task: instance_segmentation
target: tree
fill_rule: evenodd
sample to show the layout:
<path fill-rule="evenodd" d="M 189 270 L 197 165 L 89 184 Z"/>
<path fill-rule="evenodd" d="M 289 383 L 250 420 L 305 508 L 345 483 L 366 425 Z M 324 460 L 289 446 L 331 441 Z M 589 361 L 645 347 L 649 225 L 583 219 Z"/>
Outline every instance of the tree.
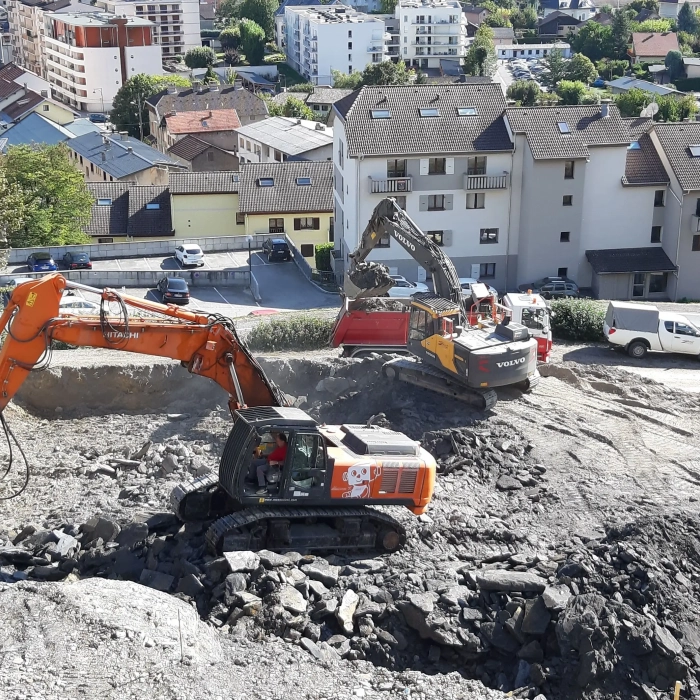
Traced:
<path fill-rule="evenodd" d="M 171 85 L 178 87 L 190 87 L 190 82 L 187 78 L 170 74 L 160 76 L 137 74 L 128 80 L 117 92 L 113 101 L 113 108 L 110 114 L 110 119 L 118 131 L 126 131 L 133 137 L 149 136 L 149 117 L 145 100 Z"/>
<path fill-rule="evenodd" d="M 17 183 L 9 183 L 0 159 L 0 265 L 6 268 L 9 258 L 10 238 L 24 226 L 25 214 L 25 206 L 21 191 Z"/>
<path fill-rule="evenodd" d="M 588 21 L 583 25 L 578 33 L 572 37 L 571 45 L 574 53 L 582 53 L 593 61 L 597 61 L 605 57 L 615 57 L 612 45 L 612 27 L 602 25 L 592 21 Z"/>
<path fill-rule="evenodd" d="M 511 13 L 510 11 L 499 7 L 496 11 L 488 15 L 485 20 L 485 24 L 491 27 L 510 27 L 512 26 L 510 17 Z"/>
<path fill-rule="evenodd" d="M 668 52 L 665 58 L 665 66 L 672 82 L 678 78 L 684 76 L 685 72 L 683 57 L 680 51 L 674 50 Z"/>
<path fill-rule="evenodd" d="M 643 32 L 662 33 L 671 31 L 672 27 L 672 23 L 671 20 L 663 19 L 649 19 L 639 23 L 632 22 L 631 28 L 633 32 Z"/>
<path fill-rule="evenodd" d="M 561 51 L 557 49 L 553 49 L 543 60 L 543 64 L 546 70 L 542 75 L 542 79 L 548 87 L 553 88 L 566 76 L 567 68 L 567 63 L 564 59 Z"/>
<path fill-rule="evenodd" d="M 362 73 L 362 83 L 365 85 L 403 85 L 408 84 L 414 73 L 406 68 L 406 64 L 402 61 L 395 63 L 389 60 L 375 64 L 368 64 Z"/>
<path fill-rule="evenodd" d="M 240 23 L 241 47 L 250 65 L 258 65 L 262 63 L 264 57 L 265 45 L 265 30 L 254 21 L 250 19 L 243 19 Z"/>
<path fill-rule="evenodd" d="M 698 109 L 695 99 L 693 95 L 686 95 L 682 98 L 678 99 L 670 94 L 665 96 L 657 96 L 656 100 L 659 106 L 659 110 L 654 117 L 655 121 L 678 122 L 690 117 L 697 113 Z"/>
<path fill-rule="evenodd" d="M 234 66 L 240 64 L 241 60 L 241 56 L 239 51 L 236 49 L 230 48 L 225 50 L 224 55 L 224 62 L 229 66 Z"/>
<path fill-rule="evenodd" d="M 279 104 L 268 100 L 268 111 L 271 116 L 280 116 L 305 119 L 306 120 L 315 120 L 316 116 L 313 112 L 302 100 L 297 97 L 292 96 L 288 96 L 283 104 Z"/>
<path fill-rule="evenodd" d="M 580 81 L 588 85 L 594 81 L 597 77 L 598 73 L 592 61 L 582 54 L 575 54 L 566 66 L 566 79 L 572 81 Z"/>
<path fill-rule="evenodd" d="M 233 49 L 238 49 L 240 46 L 240 29 L 237 23 L 226 28 L 220 32 L 219 37 L 218 37 L 222 47 L 224 50 Z"/>
<path fill-rule="evenodd" d="M 277 0 L 241 0 L 237 10 L 237 17 L 242 20 L 247 19 L 251 20 L 263 29 L 266 39 L 270 40 L 274 37 L 275 23 L 275 13 L 279 7 Z"/>
<path fill-rule="evenodd" d="M 537 82 L 532 81 L 519 80 L 512 83 L 507 90 L 507 97 L 517 102 L 522 106 L 534 106 L 537 102 L 541 94 L 541 91 Z"/>
<path fill-rule="evenodd" d="M 557 86 L 556 91 L 561 100 L 561 104 L 568 105 L 577 105 L 581 104 L 586 93 L 586 85 L 580 81 L 561 80 Z"/>
<path fill-rule="evenodd" d="M 209 47 L 197 47 L 187 51 L 185 55 L 185 63 L 187 67 L 191 69 L 200 68 L 207 68 L 213 65 L 216 61 L 216 53 Z"/>
<path fill-rule="evenodd" d="M 488 25 L 482 24 L 477 31 L 475 35 L 474 40 L 470 46 L 464 61 L 465 71 L 470 75 L 491 77 L 495 74 L 497 67 L 497 61 L 495 48 L 493 38 L 493 32 Z"/>
<path fill-rule="evenodd" d="M 650 101 L 650 94 L 643 91 L 637 88 L 634 88 L 613 97 L 622 117 L 638 117 L 641 111 Z"/>
<path fill-rule="evenodd" d="M 232 20 L 238 19 L 239 14 L 238 9 L 239 11 L 240 0 L 221 0 L 216 11 L 217 16 L 222 23 L 226 24 Z"/>
<path fill-rule="evenodd" d="M 693 34 L 697 33 L 699 24 L 697 16 L 686 0 L 682 6 L 678 14 L 677 21 L 678 30 L 687 32 Z"/>
<path fill-rule="evenodd" d="M 625 10 L 614 12 L 611 28 L 611 46 L 614 58 L 620 58 L 627 55 L 627 48 L 631 33 L 631 22 L 629 16 Z"/>
<path fill-rule="evenodd" d="M 380 0 L 380 12 L 384 14 L 389 14 L 393 15 L 395 12 L 395 8 L 397 3 L 396 0 Z"/>
<path fill-rule="evenodd" d="M 638 13 L 645 9 L 651 10 L 653 12 L 659 12 L 659 0 L 632 0 L 627 7 L 634 10 Z"/>
<path fill-rule="evenodd" d="M 355 90 L 362 86 L 363 74 L 356 70 L 349 74 L 345 74 L 335 69 L 331 69 L 333 87 L 340 89 L 348 89 Z"/>
<path fill-rule="evenodd" d="M 533 7 L 527 7 L 521 10 L 517 10 L 511 13 L 510 20 L 514 29 L 532 29 L 536 28 L 538 19 L 536 11 Z"/>
<path fill-rule="evenodd" d="M 83 173 L 75 167 L 69 158 L 69 151 L 64 143 L 50 146 L 25 145 L 10 147 L 6 156 L 0 162 L 0 189 L 4 188 L 17 208 L 17 214 L 6 215 L 4 210 L 8 203 L 3 201 L 0 207 L 3 225 L 6 229 L 8 242 L 11 247 L 22 247 L 77 244 L 90 241 L 83 231 L 90 219 L 91 208 L 94 200 L 85 183 Z"/>

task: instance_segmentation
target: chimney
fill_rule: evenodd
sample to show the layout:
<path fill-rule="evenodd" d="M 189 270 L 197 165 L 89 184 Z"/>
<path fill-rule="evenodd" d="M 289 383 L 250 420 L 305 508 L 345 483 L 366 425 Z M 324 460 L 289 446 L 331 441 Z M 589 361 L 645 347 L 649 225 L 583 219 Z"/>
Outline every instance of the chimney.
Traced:
<path fill-rule="evenodd" d="M 601 117 L 604 118 L 608 118 L 609 116 L 609 101 L 604 99 L 601 103 Z"/>
<path fill-rule="evenodd" d="M 177 87 L 173 85 L 169 85 L 167 88 L 167 94 L 170 95 L 177 95 L 178 91 Z"/>
<path fill-rule="evenodd" d="M 133 147 L 129 146 L 127 148 L 127 152 L 129 153 L 133 153 Z"/>
<path fill-rule="evenodd" d="M 321 131 L 325 131 L 325 125 L 321 123 L 316 123 L 315 128 L 315 130 Z"/>
<path fill-rule="evenodd" d="M 103 152 L 101 152 L 101 159 L 103 162 L 106 161 L 106 154 L 103 150 Z"/>
<path fill-rule="evenodd" d="M 302 120 L 299 118 L 297 118 L 296 123 L 297 125 L 301 125 L 302 124 Z"/>
<path fill-rule="evenodd" d="M 120 131 L 119 133 L 118 131 L 121 140 L 124 141 L 128 140 L 128 132 L 126 131 Z"/>
<path fill-rule="evenodd" d="M 219 92 L 219 87 L 218 83 L 213 83 L 209 85 L 209 91 L 212 92 Z"/>
<path fill-rule="evenodd" d="M 235 90 L 239 90 L 243 89 L 242 80 L 237 78 L 237 79 L 234 80 L 234 88 Z"/>

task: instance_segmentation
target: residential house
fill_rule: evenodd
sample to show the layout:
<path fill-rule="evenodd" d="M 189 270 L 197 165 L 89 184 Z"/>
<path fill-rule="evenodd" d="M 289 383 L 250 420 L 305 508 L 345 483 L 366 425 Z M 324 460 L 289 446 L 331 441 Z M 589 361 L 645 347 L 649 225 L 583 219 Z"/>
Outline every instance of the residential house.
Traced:
<path fill-rule="evenodd" d="M 94 124 L 87 119 L 78 119 L 63 126 L 51 121 L 38 112 L 33 112 L 7 129 L 0 131 L 0 152 L 6 152 L 8 147 L 19 145 L 41 144 L 52 145 L 66 141 L 89 132 L 101 133 L 100 127 Z"/>
<path fill-rule="evenodd" d="M 246 234 L 266 233 L 273 237 L 287 236 L 310 265 L 314 266 L 315 245 L 332 242 L 333 220 L 333 164 L 329 162 L 294 162 L 274 163 L 248 163 L 241 167 L 239 196 L 240 200 L 239 206 L 240 214 L 245 217 Z"/>
<path fill-rule="evenodd" d="M 515 34 L 512 27 L 492 27 L 494 46 L 505 45 L 513 45 L 515 42 Z"/>
<path fill-rule="evenodd" d="M 660 15 L 653 10 L 648 8 L 644 8 L 634 17 L 633 21 L 639 23 L 649 20 L 659 19 Z"/>
<path fill-rule="evenodd" d="M 149 118 L 149 130 L 157 148 L 165 153 L 170 145 L 167 141 L 165 116 L 175 113 L 200 112 L 204 110 L 234 110 L 241 125 L 245 125 L 265 119 L 268 115 L 266 103 L 262 98 L 242 88 L 240 84 L 208 86 L 198 85 L 192 88 L 180 89 L 172 86 L 145 100 Z"/>
<path fill-rule="evenodd" d="M 203 172 L 183 173 L 171 172 L 169 183 L 171 199 L 172 222 L 175 237 L 180 240 L 196 237 L 245 235 L 246 231 L 245 224 L 245 216 L 239 212 L 239 198 L 240 174 L 233 172 Z"/>
<path fill-rule="evenodd" d="M 137 139 L 130 137 L 125 133 L 111 134 L 88 133 L 67 141 L 74 164 L 84 173 L 87 182 L 132 182 L 139 185 L 167 185 L 169 169 L 183 169 L 181 165 L 171 158 L 145 144 Z"/>
<path fill-rule="evenodd" d="M 38 113 L 59 125 L 69 124 L 75 120 L 75 113 L 65 105 L 27 89 L 24 94 L 0 111 L 0 120 L 9 123 L 15 123 L 20 121 L 28 115 L 34 112 Z"/>
<path fill-rule="evenodd" d="M 672 32 L 657 33 L 641 32 L 634 32 L 632 35 L 632 47 L 628 50 L 633 63 L 664 63 L 665 58 L 669 51 L 679 51 L 679 46 L 676 33 Z"/>
<path fill-rule="evenodd" d="M 290 160 L 305 160 L 314 161 L 333 160 L 333 130 L 318 122 L 284 117 L 273 117 L 238 129 L 238 153 L 241 163 L 255 163 L 282 162 Z"/>
<path fill-rule="evenodd" d="M 529 44 L 499 45 L 495 47 L 498 59 L 524 58 L 542 58 L 547 56 L 554 50 L 560 51 L 563 57 L 568 58 L 572 55 L 571 48 L 568 43 L 558 41 L 551 43 Z"/>
<path fill-rule="evenodd" d="M 606 83 L 608 87 L 613 94 L 620 94 L 625 93 L 632 89 L 639 89 L 657 95 L 667 96 L 670 95 L 681 98 L 686 94 L 666 86 L 634 78 L 632 77 L 624 76 Z"/>
<path fill-rule="evenodd" d="M 183 165 L 190 171 L 195 172 L 218 171 L 231 171 L 238 170 L 239 160 L 234 150 L 228 150 L 209 143 L 193 135 L 188 134 L 168 149 L 168 155 Z"/>
<path fill-rule="evenodd" d="M 187 135 L 192 135 L 196 134 L 199 139 L 222 148 L 235 152 L 237 143 L 236 129 L 242 126 L 234 109 L 215 110 L 210 109 L 166 114 L 164 118 L 165 125 L 163 140 L 169 148 Z"/>
<path fill-rule="evenodd" d="M 212 0 L 208 2 L 205 0 L 199 2 L 200 31 L 209 30 L 215 30 L 216 11 L 217 7 L 216 2 Z M 211 39 L 209 44 L 211 46 Z"/>
<path fill-rule="evenodd" d="M 314 86 L 312 93 L 302 92 L 294 92 L 292 87 L 289 92 L 278 93 L 270 99 L 278 104 L 283 105 L 289 97 L 293 97 L 302 101 L 313 111 L 315 116 L 323 120 L 328 126 L 332 126 L 334 115 L 332 107 L 336 102 L 350 94 L 353 90 L 345 89 L 339 89 L 326 86 Z"/>
<path fill-rule="evenodd" d="M 462 4 L 462 10 L 468 22 L 478 28 L 485 20 L 489 13 L 485 8 L 473 5 L 468 5 Z"/>
<path fill-rule="evenodd" d="M 591 0 L 541 0 L 540 5 L 542 7 L 544 17 L 555 12 L 562 12 L 582 21 L 586 21 L 592 18 L 597 12 L 595 5 Z"/>
<path fill-rule="evenodd" d="M 669 19 L 676 20 L 681 7 L 686 0 L 660 0 L 659 5 L 659 14 L 662 19 Z M 700 0 L 688 0 L 690 6 L 693 11 L 696 11 L 700 9 Z"/>
<path fill-rule="evenodd" d="M 604 12 L 598 12 L 589 20 L 603 26 L 611 26 L 613 23 L 613 18 L 612 14 Z"/>
<path fill-rule="evenodd" d="M 170 194 L 167 186 L 142 186 L 124 182 L 91 182 L 86 185 L 95 198 L 91 212 L 91 219 L 85 231 L 97 243 L 113 243 L 135 240 L 155 240 L 174 236 L 171 213 Z"/>
<path fill-rule="evenodd" d="M 585 22 L 567 13 L 557 10 L 538 20 L 537 27 L 539 36 L 560 37 L 566 37 L 571 33 L 577 33 Z"/>

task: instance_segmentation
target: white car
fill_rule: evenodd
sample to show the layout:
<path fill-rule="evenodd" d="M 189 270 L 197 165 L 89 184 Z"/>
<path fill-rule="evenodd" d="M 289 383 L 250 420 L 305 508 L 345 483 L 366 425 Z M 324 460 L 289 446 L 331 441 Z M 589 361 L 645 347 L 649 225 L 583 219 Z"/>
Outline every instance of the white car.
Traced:
<path fill-rule="evenodd" d="M 462 290 L 462 296 L 471 299 L 472 293 L 471 289 L 471 285 L 477 283 L 479 280 L 472 278 L 459 278 L 460 285 Z M 498 298 L 498 293 L 496 289 L 488 285 L 486 285 L 490 294 L 497 300 Z"/>
<path fill-rule="evenodd" d="M 175 250 L 175 257 L 182 266 L 195 265 L 197 266 L 204 265 L 204 254 L 202 250 L 198 245 L 191 244 L 179 245 Z"/>
<path fill-rule="evenodd" d="M 408 298 L 419 292 L 429 292 L 428 286 L 423 283 L 418 282 L 414 283 L 399 275 L 390 275 L 395 285 L 389 289 L 388 294 L 389 297 L 398 298 Z"/>
<path fill-rule="evenodd" d="M 59 314 L 98 316 L 100 315 L 100 304 L 82 298 L 77 296 L 69 295 L 63 297 L 59 302 Z"/>

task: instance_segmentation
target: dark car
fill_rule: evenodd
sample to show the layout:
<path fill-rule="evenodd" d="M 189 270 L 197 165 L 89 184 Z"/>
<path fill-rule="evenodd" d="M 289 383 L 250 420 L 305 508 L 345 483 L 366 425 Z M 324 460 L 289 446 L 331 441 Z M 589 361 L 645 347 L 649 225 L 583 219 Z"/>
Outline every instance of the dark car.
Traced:
<path fill-rule="evenodd" d="M 92 269 L 92 263 L 87 253 L 81 252 L 66 252 L 63 257 L 63 262 L 67 269 L 71 270 L 76 269 Z"/>
<path fill-rule="evenodd" d="M 267 256 L 268 261 L 277 260 L 291 260 L 292 256 L 288 243 L 284 239 L 274 238 L 269 238 L 262 244 L 263 251 Z"/>
<path fill-rule="evenodd" d="M 88 118 L 93 123 L 107 123 L 108 119 L 107 115 L 100 113 L 91 113 Z"/>
<path fill-rule="evenodd" d="M 573 280 L 565 277 L 546 277 L 531 283 L 518 286 L 519 291 L 524 292 L 531 291 L 539 294 L 546 299 L 574 297 L 579 297 L 579 288 Z"/>
<path fill-rule="evenodd" d="M 51 255 L 47 252 L 37 252 L 29 255 L 27 259 L 27 265 L 30 272 L 56 271 L 58 269 L 56 264 Z"/>
<path fill-rule="evenodd" d="M 157 288 L 161 295 L 164 302 L 169 303 L 188 304 L 190 299 L 189 289 L 185 280 L 177 277 L 164 277 L 157 283 Z"/>

